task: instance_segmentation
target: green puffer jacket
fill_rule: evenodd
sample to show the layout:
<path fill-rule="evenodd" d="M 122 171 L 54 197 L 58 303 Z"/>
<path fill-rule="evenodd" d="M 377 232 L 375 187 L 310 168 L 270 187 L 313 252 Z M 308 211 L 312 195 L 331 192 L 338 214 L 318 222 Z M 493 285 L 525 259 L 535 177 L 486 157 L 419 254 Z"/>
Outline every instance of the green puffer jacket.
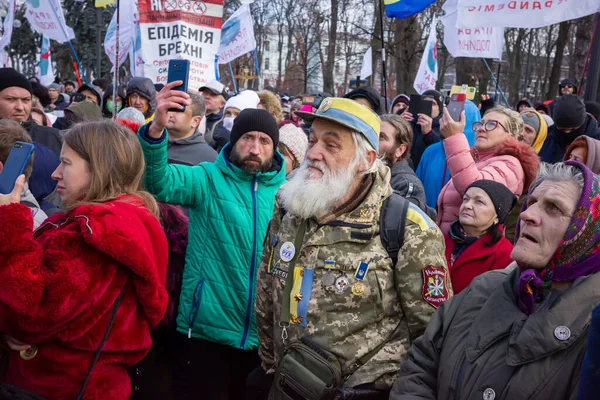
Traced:
<path fill-rule="evenodd" d="M 189 207 L 189 236 L 176 329 L 189 337 L 203 339 L 246 350 L 257 348 L 258 344 L 254 307 L 257 270 L 260 262 L 263 242 L 273 210 L 276 191 L 285 181 L 285 170 L 283 158 L 277 151 L 275 155 L 276 167 L 271 171 L 254 175 L 247 174 L 229 162 L 230 144 L 223 149 L 214 163 L 202 163 L 197 166 L 167 165 L 167 131 L 161 140 L 155 141 L 145 136 L 148 125 L 140 127 L 139 135 L 146 163 L 145 188 L 160 201 Z"/>

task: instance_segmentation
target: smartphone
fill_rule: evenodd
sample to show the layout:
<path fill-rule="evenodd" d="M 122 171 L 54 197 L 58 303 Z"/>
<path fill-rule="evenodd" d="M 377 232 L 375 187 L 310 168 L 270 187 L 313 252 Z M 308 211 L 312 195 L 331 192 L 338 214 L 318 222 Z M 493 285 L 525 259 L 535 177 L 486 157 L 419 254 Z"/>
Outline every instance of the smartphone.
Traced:
<path fill-rule="evenodd" d="M 15 142 L 0 174 L 0 194 L 8 194 L 12 192 L 16 180 L 24 171 L 27 166 L 34 151 L 34 145 L 32 144 L 21 142 Z"/>
<path fill-rule="evenodd" d="M 460 121 L 462 111 L 464 110 L 464 106 L 467 99 L 467 93 L 456 93 L 451 95 L 449 104 L 448 104 L 447 108 L 453 120 Z"/>
<path fill-rule="evenodd" d="M 467 99 L 472 101 L 475 97 L 477 91 L 475 87 L 470 87 L 466 85 L 455 85 L 451 87 L 450 96 L 454 94 L 458 94 L 465 93 Z"/>
<path fill-rule="evenodd" d="M 190 67 L 190 60 L 177 59 L 177 60 L 169 60 L 167 83 L 180 80 L 184 84 L 174 87 L 173 90 L 177 90 L 181 91 L 188 92 L 189 71 Z M 181 112 L 185 112 L 185 106 L 179 109 L 175 108 L 171 108 L 167 111 Z"/>
<path fill-rule="evenodd" d="M 432 102 L 423 99 L 421 95 L 410 94 L 410 102 L 409 111 L 416 120 L 418 114 L 423 114 L 431 117 L 432 111 Z"/>

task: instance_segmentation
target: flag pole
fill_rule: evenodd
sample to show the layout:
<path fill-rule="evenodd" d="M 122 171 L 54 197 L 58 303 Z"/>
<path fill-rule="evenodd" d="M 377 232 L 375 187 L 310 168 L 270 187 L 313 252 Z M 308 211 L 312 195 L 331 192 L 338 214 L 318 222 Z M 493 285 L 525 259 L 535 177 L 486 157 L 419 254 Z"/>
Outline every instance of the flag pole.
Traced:
<path fill-rule="evenodd" d="M 116 119 L 117 109 L 117 98 L 119 79 L 119 71 L 120 67 L 119 62 L 119 51 L 120 45 L 119 41 L 120 21 L 120 0 L 117 0 L 117 7 L 116 11 L 117 15 L 116 22 L 116 30 L 115 34 L 116 40 L 115 47 L 115 70 L 114 75 L 113 98 L 113 106 L 112 115 L 114 121 Z M 135 60 L 130 60 L 130 62 L 135 62 Z"/>
<path fill-rule="evenodd" d="M 238 93 L 237 87 L 236 85 L 235 78 L 233 70 L 231 63 L 232 62 L 228 62 L 231 75 L 234 88 L 234 91 L 237 96 Z"/>
<path fill-rule="evenodd" d="M 255 47 L 254 51 L 255 67 L 255 68 L 257 79 L 258 80 L 257 85 L 257 89 L 260 90 L 260 71 L 258 57 L 257 52 Z"/>
<path fill-rule="evenodd" d="M 383 25 L 384 21 L 383 16 L 383 10 L 384 6 L 383 0 L 379 2 L 380 25 L 381 43 L 381 49 L 382 71 L 382 76 L 381 80 L 384 100 L 384 104 L 385 112 L 388 113 L 387 96 L 387 85 L 386 66 L 385 53 L 384 34 L 384 30 Z"/>
<path fill-rule="evenodd" d="M 83 68 L 79 59 L 77 55 L 71 40 L 68 41 L 71 50 L 74 56 L 76 62 L 79 68 L 78 69 L 80 74 L 83 78 L 84 81 L 86 85 L 89 85 L 87 78 L 85 75 Z"/>
<path fill-rule="evenodd" d="M 482 58 L 483 61 L 495 84 L 499 91 L 502 98 L 508 107 L 510 108 L 510 106 L 502 90 L 499 85 L 499 83 L 485 58 Z"/>

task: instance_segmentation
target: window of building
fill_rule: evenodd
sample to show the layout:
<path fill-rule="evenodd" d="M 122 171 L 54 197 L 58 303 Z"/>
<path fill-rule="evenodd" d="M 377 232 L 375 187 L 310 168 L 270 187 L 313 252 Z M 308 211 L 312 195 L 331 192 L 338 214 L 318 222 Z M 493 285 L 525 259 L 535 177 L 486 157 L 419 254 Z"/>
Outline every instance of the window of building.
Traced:
<path fill-rule="evenodd" d="M 264 69 L 267 70 L 271 69 L 270 68 L 270 62 L 269 58 L 265 58 L 265 65 Z"/>
<path fill-rule="evenodd" d="M 264 44 L 264 50 L 266 51 L 270 51 L 270 43 L 269 41 L 265 41 Z"/>

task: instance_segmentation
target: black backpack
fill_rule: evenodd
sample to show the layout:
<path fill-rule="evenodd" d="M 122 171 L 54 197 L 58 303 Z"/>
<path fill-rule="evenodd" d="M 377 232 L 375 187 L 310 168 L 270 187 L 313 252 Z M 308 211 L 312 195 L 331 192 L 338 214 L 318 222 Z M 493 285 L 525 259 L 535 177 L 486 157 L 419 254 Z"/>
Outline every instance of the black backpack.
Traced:
<path fill-rule="evenodd" d="M 380 214 L 380 232 L 381 240 L 388 254 L 392 260 L 394 267 L 397 262 L 399 250 L 402 248 L 404 240 L 404 233 L 407 213 L 410 203 L 407 199 L 395 192 L 383 202 Z"/>

